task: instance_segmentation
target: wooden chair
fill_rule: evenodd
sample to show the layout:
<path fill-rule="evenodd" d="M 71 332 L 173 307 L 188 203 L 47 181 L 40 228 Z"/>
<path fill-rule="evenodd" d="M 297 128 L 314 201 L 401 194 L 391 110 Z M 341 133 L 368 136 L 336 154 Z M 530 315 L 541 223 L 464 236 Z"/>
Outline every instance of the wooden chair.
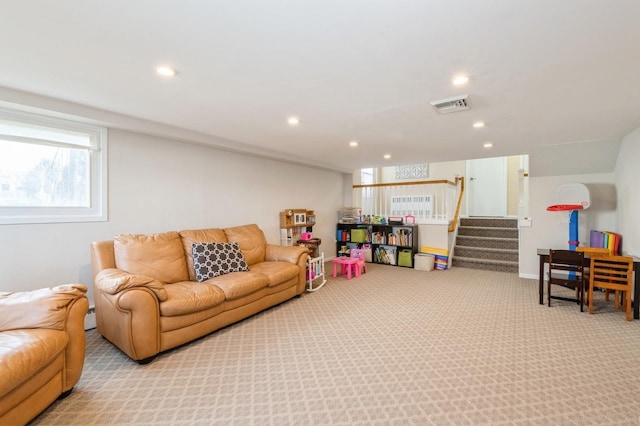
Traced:
<path fill-rule="evenodd" d="M 586 254 L 584 255 L 589 257 L 595 254 L 612 254 L 610 250 L 607 248 L 590 247 L 584 246 L 580 246 L 575 249 Z M 585 285 L 589 286 L 588 285 L 589 279 L 589 268 L 590 267 L 586 266 L 583 271 L 584 273 Z M 609 301 L 609 296 L 610 290 L 606 290 L 605 296 L 605 300 Z M 588 305 L 588 291 L 585 297 L 584 303 Z"/>
<path fill-rule="evenodd" d="M 588 297 L 589 303 L 589 313 L 592 314 L 594 305 L 593 292 L 595 287 L 607 290 L 612 290 L 616 292 L 616 297 L 614 301 L 614 306 L 617 310 L 620 305 L 618 296 L 619 292 L 623 292 L 623 299 L 622 303 L 626 316 L 626 321 L 632 321 L 632 315 L 631 302 L 633 286 L 633 258 L 626 256 L 618 256 L 610 255 L 596 254 L 591 257 L 590 266 L 589 293 Z"/>
<path fill-rule="evenodd" d="M 584 305 L 585 286 L 584 265 L 584 252 L 568 250 L 550 250 L 549 255 L 548 298 L 548 306 L 551 307 L 551 299 L 555 299 L 576 302 L 580 305 L 580 310 L 583 311 Z M 575 290 L 576 298 L 571 298 L 563 296 L 552 295 L 552 285 L 556 285 Z"/>

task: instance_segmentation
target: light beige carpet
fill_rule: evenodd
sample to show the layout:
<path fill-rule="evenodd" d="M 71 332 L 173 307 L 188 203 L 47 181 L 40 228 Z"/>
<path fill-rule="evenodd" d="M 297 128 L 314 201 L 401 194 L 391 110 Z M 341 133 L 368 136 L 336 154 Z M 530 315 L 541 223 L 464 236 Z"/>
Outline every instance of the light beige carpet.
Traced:
<path fill-rule="evenodd" d="M 324 288 L 290 301 L 192 343 L 160 355 L 150 364 L 141 366 L 127 358 L 93 330 L 89 331 L 86 364 L 81 380 L 68 398 L 57 402 L 32 423 L 40 425 L 353 425 L 450 425 L 640 425 L 640 321 L 626 322 L 623 314 L 600 300 L 597 314 L 580 313 L 577 304 L 554 300 L 552 308 L 538 304 L 537 281 L 519 279 L 516 274 L 459 268 L 427 272 L 368 263 L 366 275 L 350 281 L 343 277 L 331 279 Z"/>

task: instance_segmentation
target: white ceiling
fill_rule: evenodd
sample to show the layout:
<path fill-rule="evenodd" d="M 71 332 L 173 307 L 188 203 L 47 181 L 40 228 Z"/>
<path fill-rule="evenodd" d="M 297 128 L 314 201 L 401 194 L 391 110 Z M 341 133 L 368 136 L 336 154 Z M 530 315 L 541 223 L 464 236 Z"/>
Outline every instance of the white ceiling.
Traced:
<path fill-rule="evenodd" d="M 162 0 L 32 0 L 26 1 L 0 0 L 0 87 L 38 94 L 186 130 L 184 138 L 268 157 L 287 157 L 290 161 L 347 171 L 363 167 L 458 160 L 530 153 L 541 164 L 551 158 L 558 169 L 590 162 L 588 171 L 612 171 L 621 138 L 640 125 L 640 0 L 421 0 L 268 0 Z M 468 93 L 471 110 L 439 116 L 428 102 Z M 179 75 L 169 80 L 154 75 L 154 67 L 160 63 L 175 66 Z M 471 80 L 462 88 L 452 87 L 452 76 L 466 72 Z M 300 117 L 302 124 L 294 129 L 285 123 L 289 114 Z M 473 129 L 472 123 L 479 120 L 486 122 L 485 129 Z M 359 148 L 348 148 L 349 140 L 358 140 Z M 489 151 L 481 146 L 487 141 L 495 145 Z"/>

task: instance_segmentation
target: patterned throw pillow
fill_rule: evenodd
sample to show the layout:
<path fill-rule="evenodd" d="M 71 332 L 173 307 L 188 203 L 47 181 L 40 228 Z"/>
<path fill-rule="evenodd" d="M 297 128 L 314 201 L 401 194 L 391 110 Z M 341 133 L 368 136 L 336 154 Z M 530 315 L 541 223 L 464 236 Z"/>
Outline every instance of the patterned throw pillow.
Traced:
<path fill-rule="evenodd" d="M 195 272 L 197 281 L 201 282 L 211 278 L 232 272 L 246 271 L 250 270 L 240 250 L 237 242 L 227 243 L 221 243 L 213 242 L 211 243 L 194 243 L 192 246 L 192 252 Z"/>

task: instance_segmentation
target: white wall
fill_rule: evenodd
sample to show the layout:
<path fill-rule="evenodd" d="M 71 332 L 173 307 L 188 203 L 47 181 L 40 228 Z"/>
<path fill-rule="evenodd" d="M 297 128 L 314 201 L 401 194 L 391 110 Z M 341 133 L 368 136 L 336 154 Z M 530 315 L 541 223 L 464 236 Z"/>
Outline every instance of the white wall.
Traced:
<path fill-rule="evenodd" d="M 434 163 L 429 163 L 429 177 L 425 179 L 424 178 L 410 179 L 404 179 L 400 182 L 405 182 L 429 180 L 438 180 L 445 179 L 453 181 L 456 176 L 464 176 L 466 161 L 458 161 Z M 395 175 L 396 166 L 392 166 L 390 167 L 384 167 L 380 169 L 381 177 L 380 175 L 379 183 L 388 183 L 397 182 Z"/>
<path fill-rule="evenodd" d="M 518 216 L 519 196 L 519 171 L 522 160 L 521 156 L 511 156 L 507 158 L 507 215 L 515 217 Z"/>
<path fill-rule="evenodd" d="M 508 204 L 507 209 L 507 214 L 511 216 L 518 216 L 518 194 L 519 176 L 518 171 L 520 167 L 521 156 L 511 156 L 507 158 L 507 200 Z M 466 160 L 461 161 L 457 161 L 433 163 L 429 163 L 429 177 L 427 180 L 438 180 L 445 179 L 453 181 L 456 176 L 466 176 Z M 384 167 L 380 169 L 381 176 L 380 183 L 387 183 L 396 182 L 395 175 L 395 167 Z M 460 212 L 462 216 L 467 216 L 467 196 L 464 196 Z M 358 173 L 354 173 L 354 184 L 359 182 L 359 178 Z M 426 179 L 407 179 L 402 182 L 409 182 L 413 180 L 424 180 Z M 470 187 L 467 179 L 465 183 L 467 192 Z"/>
<path fill-rule="evenodd" d="M 624 138 L 620 149 L 616 166 L 615 179 L 618 196 L 617 212 L 618 232 L 622 234 L 622 254 L 640 257 L 640 169 L 639 165 L 640 155 L 640 126 Z"/>
<path fill-rule="evenodd" d="M 448 230 L 448 224 L 418 224 L 418 230 L 419 242 L 418 247 L 419 251 L 423 247 L 432 247 L 446 249 L 450 247 L 449 235 L 451 234 Z"/>
<path fill-rule="evenodd" d="M 556 203 L 553 198 L 555 187 L 561 184 L 575 182 L 586 184 L 590 191 L 591 205 L 587 210 L 579 212 L 579 240 L 581 245 L 588 245 L 589 231 L 592 229 L 616 231 L 615 192 L 614 173 L 603 173 L 599 174 L 540 177 L 530 177 L 529 186 L 531 227 L 520 227 L 520 239 L 519 266 L 520 276 L 528 278 L 538 278 L 539 260 L 536 252 L 538 248 L 568 248 L 569 232 L 569 212 L 549 212 L 545 208 Z"/>
<path fill-rule="evenodd" d="M 520 277 L 538 278 L 538 259 L 536 253 L 536 248 L 562 248 L 568 246 L 568 214 L 559 212 L 547 212 L 546 207 L 553 203 L 553 190 L 557 185 L 572 182 L 582 182 L 590 189 L 591 207 L 579 214 L 579 238 L 582 245 L 588 245 L 588 233 L 591 229 L 608 230 L 622 234 L 622 254 L 640 257 L 640 228 L 638 219 L 640 210 L 640 169 L 637 164 L 640 157 L 640 126 L 623 138 L 614 171 L 610 173 L 597 173 L 591 174 L 530 178 L 530 215 L 533 219 L 532 228 L 520 228 Z M 619 144 L 613 144 L 610 149 L 616 149 Z"/>
<path fill-rule="evenodd" d="M 109 129 L 109 218 L 108 222 L 0 226 L 0 291 L 22 291 L 74 282 L 91 285 L 90 241 L 114 238 L 117 233 L 149 233 L 194 228 L 234 226 L 255 222 L 261 227 L 270 243 L 279 244 L 279 212 L 288 208 L 305 208 L 315 211 L 317 224 L 314 228 L 314 236 L 322 239 L 320 250 L 332 255 L 335 250 L 335 224 L 337 211 L 343 204 L 344 174 L 222 151 L 212 148 L 169 140 L 126 131 Z"/>
<path fill-rule="evenodd" d="M 350 174 L 343 174 L 343 203 L 342 207 L 354 207 L 353 200 L 353 187 L 352 189 L 353 181 L 353 177 L 359 173 L 354 173 Z M 337 224 L 338 216 L 338 212 L 336 212 L 335 219 Z"/>
<path fill-rule="evenodd" d="M 7 102 L 22 103 L 66 114 L 96 119 L 98 123 L 113 122 L 120 128 L 128 128 L 164 137 L 153 137 L 130 131 L 110 129 L 109 198 L 109 221 L 98 223 L 17 225 L 0 225 L 0 291 L 19 291 L 72 282 L 91 284 L 90 241 L 112 238 L 117 233 L 161 232 L 188 228 L 232 226 L 256 222 L 264 231 L 269 242 L 279 243 L 278 213 L 285 208 L 306 208 L 316 211 L 317 224 L 313 235 L 322 239 L 320 250 L 330 257 L 335 253 L 335 224 L 339 207 L 352 205 L 351 192 L 352 176 L 334 172 L 179 142 L 186 139 L 207 143 L 211 137 L 82 106 L 0 87 L 0 98 Z M 592 192 L 592 208 L 580 214 L 581 240 L 585 241 L 587 228 L 608 229 L 623 234 L 623 253 L 640 256 L 640 229 L 637 218 L 640 211 L 640 169 L 637 164 L 640 157 L 640 127 L 624 138 L 620 149 L 615 172 L 535 178 L 535 170 L 542 171 L 551 156 L 538 155 L 538 168 L 533 167 L 530 179 L 530 215 L 533 219 L 532 228 L 521 228 L 520 275 L 537 279 L 538 268 L 537 247 L 567 247 L 568 223 L 557 213 L 546 212 L 556 185 L 569 182 L 586 182 Z M 465 174 L 465 162 L 430 163 L 430 179 L 446 179 Z M 227 142 L 216 140 L 222 147 Z M 615 151 L 617 145 L 608 148 Z"/>

